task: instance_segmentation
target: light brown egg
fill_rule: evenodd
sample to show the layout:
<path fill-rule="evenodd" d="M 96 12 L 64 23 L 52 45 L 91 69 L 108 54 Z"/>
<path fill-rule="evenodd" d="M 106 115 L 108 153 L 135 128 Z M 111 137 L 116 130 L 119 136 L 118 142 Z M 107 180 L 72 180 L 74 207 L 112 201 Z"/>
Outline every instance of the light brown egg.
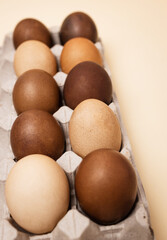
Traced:
<path fill-rule="evenodd" d="M 14 60 L 14 69 L 17 76 L 19 76 L 26 71 L 32 69 L 39 69 L 43 70 L 47 72 L 53 76 L 57 71 L 57 65 L 55 56 L 53 54 L 47 45 L 39 41 L 35 40 L 28 40 L 19 45 L 15 53 Z"/>
<path fill-rule="evenodd" d="M 30 155 L 21 159 L 20 161 L 16 163 L 10 172 L 7 179 L 5 187 L 5 193 L 7 205 L 10 213 L 12 217 L 16 222 L 19 225 L 24 229 L 28 231 L 33 233 L 40 234 L 52 231 L 58 222 L 66 213 L 68 209 L 69 205 L 69 184 L 66 176 L 64 172 L 57 162 L 50 158 L 44 155 L 34 154 L 36 155 Z"/>
<path fill-rule="evenodd" d="M 102 148 L 108 148 L 119 151 L 121 146 L 121 131 L 119 123 L 116 116 L 110 108 L 110 107 L 101 101 L 96 99 L 87 99 L 80 103 L 74 110 L 69 123 L 69 136 L 73 151 L 82 157 L 85 157 L 86 155 L 94 150 Z"/>
<path fill-rule="evenodd" d="M 66 73 L 69 73 L 71 69 L 79 63 L 85 61 L 91 61 L 103 66 L 103 63 L 102 58 L 98 50 L 94 44 L 89 40 L 85 38 L 79 37 L 77 38 L 73 38 L 66 42 L 66 44 L 65 44 L 61 54 L 60 61 L 62 71 Z"/>

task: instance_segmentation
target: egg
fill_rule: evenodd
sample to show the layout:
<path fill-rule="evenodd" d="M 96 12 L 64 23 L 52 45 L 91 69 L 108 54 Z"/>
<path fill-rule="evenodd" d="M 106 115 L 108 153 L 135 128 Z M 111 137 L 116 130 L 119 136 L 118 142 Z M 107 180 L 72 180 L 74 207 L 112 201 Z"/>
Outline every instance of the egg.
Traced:
<path fill-rule="evenodd" d="M 69 199 L 70 195 L 69 190 L 69 184 L 66 176 L 64 172 L 60 166 L 52 159 L 46 156 L 38 154 L 33 154 L 35 155 L 30 155 L 23 158 L 18 162 L 14 166 L 11 170 L 7 178 L 5 186 L 5 195 L 8 208 L 10 213 L 12 217 L 18 225 L 29 232 L 33 233 L 38 234 L 46 233 L 52 231 L 57 224 L 66 213 L 68 209 L 69 205 Z"/>
<path fill-rule="evenodd" d="M 108 149 L 99 149 L 92 152 L 85 157 L 81 163 L 76 173 L 75 180 L 75 187 L 76 195 L 80 205 L 81 209 L 92 219 L 97 223 L 106 225 L 110 224 L 114 224 L 124 219 L 129 214 L 133 207 L 136 199 L 137 193 L 137 180 L 135 172 L 132 166 L 128 160 L 120 153 L 114 150 Z"/>
<path fill-rule="evenodd" d="M 28 155 L 33 154 L 41 154 L 49 156 L 55 160 L 59 158 L 63 154 L 65 147 L 65 139 L 63 131 L 61 127 L 57 121 L 52 115 L 45 111 L 39 110 L 27 110 L 19 115 L 14 122 L 11 129 L 10 138 L 11 146 L 16 159 L 18 160 Z"/>
<path fill-rule="evenodd" d="M 73 109 L 81 102 L 84 100 L 91 98 L 98 99 L 108 104 L 111 102 L 112 98 L 112 85 L 111 80 L 109 76 L 105 70 L 99 65 L 93 62 L 87 61 L 78 64 L 71 70 L 67 76 L 64 86 L 63 94 L 65 102 L 66 105 Z"/>
<path fill-rule="evenodd" d="M 14 68 L 15 72 L 18 77 L 23 73 L 28 70 L 33 69 L 39 69 L 43 70 L 47 72 L 53 76 L 57 71 L 57 65 L 55 56 L 54 56 L 49 47 L 45 44 L 39 41 L 35 40 L 28 40 L 19 45 L 19 46 L 16 50 L 14 56 Z"/>
<path fill-rule="evenodd" d="M 60 35 L 61 43 L 64 44 L 69 40 L 72 38 L 79 37 L 83 37 L 87 38 L 93 42 L 95 42 L 97 41 L 97 37 L 98 35 L 96 26 L 94 22 L 90 16 L 83 12 L 73 12 L 65 18 L 61 26 L 60 31 Z"/>
<path fill-rule="evenodd" d="M 69 124 L 69 136 L 72 148 L 75 153 L 84 158 L 86 155 L 94 150 L 101 148 L 110 148 L 119 151 L 121 146 L 121 131 L 118 119 L 114 113 L 110 108 L 110 107 L 101 101 L 96 99 L 88 99 L 81 102 L 74 110 L 71 117 Z"/>
<path fill-rule="evenodd" d="M 16 26 L 13 33 L 13 42 L 16 49 L 22 42 L 29 40 L 36 40 L 40 41 L 44 43 L 49 47 L 53 46 L 51 34 L 50 33 L 46 26 L 41 22 L 36 19 L 31 18 L 27 18 L 22 20 L 16 25 Z"/>
<path fill-rule="evenodd" d="M 60 105 L 60 95 L 58 86 L 56 82 L 53 77 L 48 73 L 42 70 L 38 69 L 33 69 L 25 72 L 18 78 L 14 86 L 13 93 L 13 103 L 17 114 L 19 114 L 27 110 L 33 109 L 37 109 L 47 111 L 52 114 L 58 110 Z"/>
<path fill-rule="evenodd" d="M 85 61 L 91 61 L 103 66 L 103 62 L 100 53 L 94 44 L 88 39 L 81 37 L 76 37 L 78 38 L 73 38 L 66 42 L 61 53 L 60 59 L 60 63 L 62 71 L 68 74 L 72 68 L 78 64 L 79 63 Z"/>

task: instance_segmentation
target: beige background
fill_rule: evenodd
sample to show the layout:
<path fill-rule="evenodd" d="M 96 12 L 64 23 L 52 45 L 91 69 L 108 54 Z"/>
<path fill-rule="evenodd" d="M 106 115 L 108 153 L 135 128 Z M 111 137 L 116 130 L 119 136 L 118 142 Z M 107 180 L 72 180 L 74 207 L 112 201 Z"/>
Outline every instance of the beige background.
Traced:
<path fill-rule="evenodd" d="M 0 44 L 1 46 L 5 34 L 13 30 L 17 22 L 26 17 L 33 17 L 40 20 L 49 27 L 56 25 L 60 25 L 65 17 L 73 11 L 79 10 L 87 12 L 93 18 L 96 23 L 105 48 L 106 57 L 111 69 L 113 85 L 118 97 L 121 109 L 121 114 L 128 132 L 135 158 L 138 170 L 144 186 L 149 203 L 152 223 L 157 240 L 167 240 L 167 234 L 167 151 L 167 64 L 167 1 L 159 0 L 103 0 L 99 1 L 95 0 L 59 0 L 31 0 L 27 1 L 19 0 L 0 0 Z"/>

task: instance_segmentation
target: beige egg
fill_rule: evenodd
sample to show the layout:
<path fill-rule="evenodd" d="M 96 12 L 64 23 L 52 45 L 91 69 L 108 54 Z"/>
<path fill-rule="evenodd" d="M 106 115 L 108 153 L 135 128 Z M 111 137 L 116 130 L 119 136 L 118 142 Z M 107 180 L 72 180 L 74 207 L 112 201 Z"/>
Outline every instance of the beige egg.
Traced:
<path fill-rule="evenodd" d="M 85 157 L 86 155 L 94 150 L 102 148 L 108 148 L 113 149 L 119 151 L 121 146 L 121 131 L 119 123 L 116 116 L 110 108 L 106 104 L 99 100 L 93 99 L 87 99 L 80 103 L 74 110 L 69 123 L 69 136 L 73 151 L 82 157 Z"/>
<path fill-rule="evenodd" d="M 65 43 L 67 44 L 65 44 L 60 57 L 60 61 L 61 67 L 63 72 L 68 73 L 69 73 L 71 69 L 79 63 L 85 61 L 91 61 L 103 66 L 103 63 L 102 58 L 98 50 L 94 44 L 93 43 L 93 42 L 85 38 L 79 37 L 71 39 L 70 40 Z"/>
<path fill-rule="evenodd" d="M 34 154 L 23 158 L 14 165 L 8 176 L 5 187 L 5 193 L 7 205 L 10 213 L 12 217 L 16 222 L 19 225 L 24 229 L 28 231 L 36 234 L 40 234 L 52 231 L 61 218 L 65 215 L 68 209 L 69 205 L 69 186 L 67 178 L 64 172 L 57 162 L 50 158 L 44 155 Z"/>
<path fill-rule="evenodd" d="M 29 40 L 24 42 L 23 42 L 17 49 L 14 56 L 14 69 L 17 76 L 19 76 L 26 71 L 32 69 L 39 69 L 43 70 L 47 72 L 53 76 L 57 71 L 57 66 L 56 59 L 52 52 L 51 51 L 48 46 L 41 42 L 36 40 Z"/>

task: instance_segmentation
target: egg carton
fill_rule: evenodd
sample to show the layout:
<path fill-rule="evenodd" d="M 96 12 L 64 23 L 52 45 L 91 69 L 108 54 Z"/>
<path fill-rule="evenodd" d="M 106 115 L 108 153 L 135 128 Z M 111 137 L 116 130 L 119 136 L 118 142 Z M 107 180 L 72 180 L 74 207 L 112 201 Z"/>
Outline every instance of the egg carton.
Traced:
<path fill-rule="evenodd" d="M 122 142 L 121 153 L 127 157 L 132 164 L 137 175 L 138 187 L 138 193 L 136 202 L 134 208 L 126 218 L 117 224 L 105 226 L 100 225 L 94 222 L 82 211 L 76 198 L 74 186 L 75 176 L 76 170 L 83 159 L 73 152 L 70 143 L 68 131 L 68 126 L 73 110 L 63 104 L 63 106 L 53 115 L 59 122 L 64 130 L 66 141 L 66 150 L 62 156 L 57 161 L 60 166 L 64 169 L 68 178 L 70 186 L 70 194 L 71 198 L 69 210 L 63 218 L 59 222 L 52 232 L 47 234 L 37 235 L 28 233 L 18 226 L 12 219 L 5 201 L 4 188 L 5 190 L 5 182 L 9 172 L 16 162 L 13 161 L 14 157 L 10 144 L 10 131 L 13 123 L 17 116 L 12 101 L 12 90 L 17 78 L 14 72 L 13 66 L 13 62 L 15 50 L 12 41 L 12 33 L 8 33 L 5 38 L 3 46 L 0 49 L 0 77 L 1 81 L 0 96 L 0 135 L 1 139 L 0 150 L 0 240 L 94 240 L 92 239 L 101 240 L 151 240 L 155 239 L 150 223 L 149 208 L 142 184 L 136 168 L 129 140 L 121 118 L 118 101 L 115 93 L 113 91 L 113 101 L 109 106 L 117 116 L 121 127 L 122 137 Z M 54 27 L 50 29 L 55 44 L 51 49 L 57 60 L 59 71 L 55 74 L 54 78 L 58 85 L 62 93 L 67 74 L 61 72 L 60 57 L 63 47 L 60 43 L 59 34 L 59 27 Z M 103 48 L 101 41 L 100 40 L 95 44 L 100 52 L 103 59 L 104 68 L 108 73 L 111 78 L 111 74 L 109 68 L 105 60 Z"/>

